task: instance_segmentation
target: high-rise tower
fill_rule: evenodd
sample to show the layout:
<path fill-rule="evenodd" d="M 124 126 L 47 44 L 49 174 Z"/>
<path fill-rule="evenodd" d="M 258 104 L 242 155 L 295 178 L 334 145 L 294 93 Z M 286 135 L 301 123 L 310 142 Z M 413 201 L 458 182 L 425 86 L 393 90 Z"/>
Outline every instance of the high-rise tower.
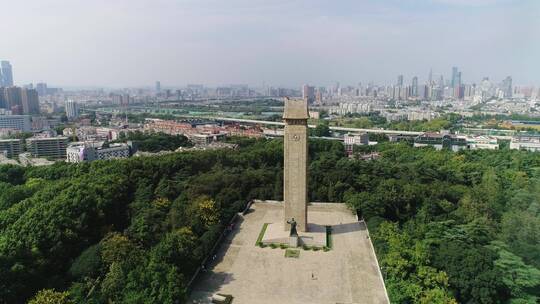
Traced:
<path fill-rule="evenodd" d="M 1 66 L 2 84 L 2 85 L 6 87 L 13 86 L 13 76 L 12 67 L 9 61 L 1 61 L 0 66 Z"/>
<path fill-rule="evenodd" d="M 459 85 L 461 85 L 458 82 L 458 77 L 460 77 L 460 75 L 458 75 L 458 68 L 456 67 L 452 67 L 451 85 L 454 88 Z"/>
<path fill-rule="evenodd" d="M 39 99 L 37 90 L 33 89 L 22 89 L 21 92 L 21 97 L 23 112 L 25 114 L 40 114 Z"/>
<path fill-rule="evenodd" d="M 412 80 L 411 95 L 414 97 L 418 97 L 418 77 L 416 76 L 414 76 Z"/>
<path fill-rule="evenodd" d="M 305 84 L 302 88 L 302 97 L 308 101 L 308 104 L 310 104 L 314 102 L 315 98 L 315 87 Z"/>
<path fill-rule="evenodd" d="M 308 144 L 308 134 L 307 121 L 309 117 L 307 99 L 297 100 L 286 99 L 283 117 L 285 122 L 284 141 L 284 224 L 285 230 L 289 230 L 290 226 L 287 222 L 294 218 L 297 224 L 297 231 L 304 232 L 308 230 L 307 223 L 307 205 L 308 201 L 307 188 L 307 166 Z"/>
<path fill-rule="evenodd" d="M 21 88 L 17 87 L 10 86 L 5 88 L 4 91 L 7 106 L 6 108 L 11 110 L 14 107 L 21 107 L 22 110 L 22 96 Z"/>
<path fill-rule="evenodd" d="M 503 81 L 502 85 L 502 89 L 504 94 L 504 97 L 507 98 L 512 97 L 512 78 L 511 76 L 507 76 Z"/>
<path fill-rule="evenodd" d="M 72 119 L 77 118 L 79 115 L 79 110 L 78 105 L 75 101 L 71 100 L 67 100 L 65 104 L 65 110 L 67 118 Z"/>

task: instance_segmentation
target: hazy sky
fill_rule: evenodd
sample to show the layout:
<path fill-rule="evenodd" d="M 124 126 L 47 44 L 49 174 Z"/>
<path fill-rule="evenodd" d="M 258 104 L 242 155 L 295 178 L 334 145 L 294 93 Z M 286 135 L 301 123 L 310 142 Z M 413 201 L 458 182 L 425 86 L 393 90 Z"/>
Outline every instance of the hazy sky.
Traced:
<path fill-rule="evenodd" d="M 424 82 L 431 66 L 435 74 L 449 75 L 453 64 L 459 67 L 466 82 L 478 81 L 485 75 L 498 82 L 507 75 L 513 76 L 514 83 L 540 85 L 540 0 L 273 0 L 0 0 L 0 59 L 11 61 L 14 68 L 14 79 L 17 84 L 43 81 L 57 86 L 105 86 L 114 87 L 152 85 L 158 79 L 165 85 L 180 86 L 188 83 L 221 84 L 279 85 L 296 86 L 305 83 L 327 85 L 338 81 L 343 84 L 373 81 L 377 83 L 394 82 L 398 74 L 404 74 L 406 83 L 416 74 Z"/>

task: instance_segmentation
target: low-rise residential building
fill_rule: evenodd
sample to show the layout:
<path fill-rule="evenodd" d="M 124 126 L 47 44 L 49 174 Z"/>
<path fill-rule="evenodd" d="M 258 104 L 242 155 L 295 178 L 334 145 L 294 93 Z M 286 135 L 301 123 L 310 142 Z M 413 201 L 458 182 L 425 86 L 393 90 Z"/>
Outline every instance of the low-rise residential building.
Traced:
<path fill-rule="evenodd" d="M 198 133 L 196 134 L 192 134 L 188 135 L 188 138 L 196 145 L 207 145 L 213 142 L 215 142 L 225 140 L 227 133 L 223 133 L 219 132 L 221 133 L 216 133 L 202 134 Z"/>
<path fill-rule="evenodd" d="M 26 141 L 27 150 L 32 156 L 37 157 L 58 159 L 62 159 L 66 158 L 66 150 L 68 142 L 68 138 L 63 136 L 56 136 L 58 137 L 42 138 L 28 138 Z"/>
<path fill-rule="evenodd" d="M 336 113 L 342 115 L 354 113 L 369 113 L 373 111 L 373 107 L 372 104 L 363 102 L 362 103 L 352 102 L 350 103 L 339 103 L 339 106 L 336 107 L 331 110 L 332 113 Z"/>
<path fill-rule="evenodd" d="M 492 137 L 488 136 L 476 136 L 472 137 L 467 135 L 466 140 L 468 149 L 472 150 L 483 149 L 488 149 L 495 150 L 499 149 L 499 144 L 497 138 Z"/>
<path fill-rule="evenodd" d="M 344 135 L 344 141 L 345 145 L 368 145 L 369 143 L 369 136 L 367 133 L 363 133 L 353 134 L 349 133 Z"/>
<path fill-rule="evenodd" d="M 383 112 L 382 115 L 386 120 L 391 121 L 396 121 L 407 120 L 408 116 L 406 113 L 403 113 Z"/>
<path fill-rule="evenodd" d="M 535 152 L 540 151 L 540 136 L 536 135 L 519 135 L 512 137 L 510 144 L 510 149 L 524 150 L 531 151 Z"/>
<path fill-rule="evenodd" d="M 95 140 L 97 136 L 95 127 L 87 126 L 81 126 L 83 127 L 71 128 L 64 128 L 62 132 L 64 136 L 71 137 L 76 137 L 80 141 Z"/>
<path fill-rule="evenodd" d="M 122 143 L 118 143 L 107 146 L 102 142 L 94 142 L 79 142 L 71 144 L 66 150 L 66 161 L 73 163 L 85 162 L 89 161 L 114 159 L 123 158 L 130 158 L 130 148 L 128 144 Z"/>
<path fill-rule="evenodd" d="M 88 161 L 92 161 L 96 159 L 95 152 L 96 146 L 100 146 L 104 143 L 90 142 L 76 142 L 69 145 L 66 149 L 66 162 L 76 163 Z"/>
<path fill-rule="evenodd" d="M 453 151 L 457 151 L 467 149 L 467 140 L 463 137 L 459 137 L 453 134 L 435 133 L 427 132 L 415 138 L 414 143 L 414 147 L 419 147 L 432 146 L 437 150 L 448 149 Z"/>
<path fill-rule="evenodd" d="M 32 125 L 31 120 L 31 116 L 27 115 L 0 115 L 0 129 L 14 129 L 19 130 L 25 132 L 30 132 L 31 130 Z"/>
<path fill-rule="evenodd" d="M 153 119 L 148 119 L 144 126 L 144 130 L 154 132 L 160 132 L 172 135 L 185 135 L 190 134 L 194 132 L 192 124 L 167 120 Z"/>
<path fill-rule="evenodd" d="M 3 155 L 8 158 L 12 158 L 17 156 L 23 152 L 23 140 L 21 139 L 6 139 L 4 140 L 0 140 L 0 154 L 4 154 Z"/>
<path fill-rule="evenodd" d="M 257 126 L 242 126 L 238 124 L 220 125 L 216 123 L 208 122 L 180 122 L 168 120 L 152 119 L 147 119 L 144 125 L 144 132 L 159 132 L 172 135 L 183 135 L 191 139 L 196 143 L 203 144 L 207 144 L 211 142 L 221 140 L 227 136 L 237 136 L 257 138 L 265 136 L 262 129 Z"/>
<path fill-rule="evenodd" d="M 99 128 L 96 128 L 96 135 L 101 138 L 105 138 L 112 141 L 117 140 L 119 136 L 122 131 L 118 129 L 114 128 L 108 128 L 103 127 Z"/>
<path fill-rule="evenodd" d="M 12 136 L 18 134 L 22 133 L 22 131 L 17 129 L 4 128 L 0 128 L 0 138 L 4 138 Z"/>
<path fill-rule="evenodd" d="M 79 141 L 97 141 L 118 140 L 120 133 L 126 133 L 132 130 L 128 129 L 124 129 L 105 127 L 81 126 L 75 128 L 65 128 L 62 135 L 70 137 L 76 136 Z"/>
<path fill-rule="evenodd" d="M 229 136 L 238 136 L 242 137 L 259 138 L 264 136 L 263 132 L 260 128 L 256 127 L 247 128 L 247 127 L 236 125 L 229 125 L 224 128 L 228 135 Z"/>
<path fill-rule="evenodd" d="M 129 158 L 130 154 L 130 148 L 127 144 L 123 143 L 115 143 L 117 144 L 112 144 L 108 147 L 103 147 L 96 149 L 96 158 L 99 160 L 115 159 L 122 158 Z"/>
<path fill-rule="evenodd" d="M 413 142 L 416 136 L 412 135 L 396 134 L 388 134 L 387 136 L 390 142 L 402 142 L 400 141 L 409 142 Z"/>
<path fill-rule="evenodd" d="M 284 135 L 284 129 L 276 129 L 264 128 L 263 131 L 263 135 L 268 138 L 281 137 L 285 136 Z"/>
<path fill-rule="evenodd" d="M 354 150 L 354 146 L 364 145 L 368 145 L 369 143 L 369 136 L 367 133 L 351 134 L 349 133 L 344 135 L 344 140 L 345 150 L 347 154 L 351 154 Z"/>
<path fill-rule="evenodd" d="M 406 112 L 407 116 L 407 120 L 411 121 L 420 120 L 428 120 L 428 121 L 436 117 L 436 113 L 429 111 L 409 111 L 411 112 Z"/>

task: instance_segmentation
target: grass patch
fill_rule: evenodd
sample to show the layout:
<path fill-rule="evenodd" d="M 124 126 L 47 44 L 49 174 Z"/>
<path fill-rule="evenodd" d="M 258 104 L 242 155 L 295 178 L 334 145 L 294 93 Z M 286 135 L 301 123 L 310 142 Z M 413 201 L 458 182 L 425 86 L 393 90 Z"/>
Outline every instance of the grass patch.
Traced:
<path fill-rule="evenodd" d="M 300 254 L 300 252 L 299 250 L 287 249 L 286 249 L 285 253 L 285 257 L 292 258 L 298 258 Z"/>
<path fill-rule="evenodd" d="M 261 247 L 263 247 L 262 240 L 266 231 L 267 227 L 268 227 L 269 223 L 264 223 L 262 228 L 260 232 L 255 245 Z"/>
<path fill-rule="evenodd" d="M 332 231 L 332 227 L 330 226 L 326 226 L 326 245 L 324 249 L 323 247 L 323 250 L 326 249 L 325 251 L 327 251 L 333 248 Z"/>

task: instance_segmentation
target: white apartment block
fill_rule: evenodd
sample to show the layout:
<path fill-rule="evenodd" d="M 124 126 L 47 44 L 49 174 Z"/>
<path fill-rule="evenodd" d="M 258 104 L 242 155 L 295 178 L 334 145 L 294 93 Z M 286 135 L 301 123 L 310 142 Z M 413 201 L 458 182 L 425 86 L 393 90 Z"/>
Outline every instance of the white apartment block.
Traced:
<path fill-rule="evenodd" d="M 524 135 L 519 135 L 513 137 L 510 143 L 510 149 L 525 150 L 535 152 L 540 151 L 540 136 Z"/>

